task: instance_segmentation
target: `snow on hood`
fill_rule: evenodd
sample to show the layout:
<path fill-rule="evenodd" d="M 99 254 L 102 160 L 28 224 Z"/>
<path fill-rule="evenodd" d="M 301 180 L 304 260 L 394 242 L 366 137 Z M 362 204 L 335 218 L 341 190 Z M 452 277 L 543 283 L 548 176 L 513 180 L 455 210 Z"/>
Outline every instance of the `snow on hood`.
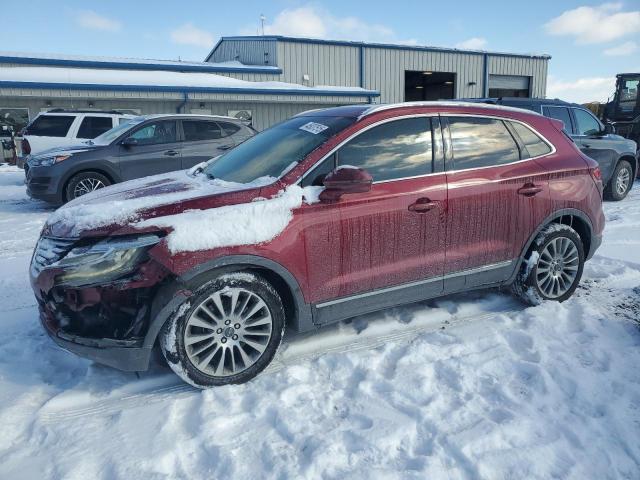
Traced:
<path fill-rule="evenodd" d="M 257 199 L 253 202 L 219 207 L 205 210 L 190 210 L 177 214 L 154 218 L 138 222 L 135 226 L 141 228 L 156 227 L 173 229 L 167 238 L 169 250 L 173 253 L 206 250 L 222 247 L 257 244 L 270 241 L 282 233 L 293 217 L 292 210 L 301 206 L 303 202 L 309 204 L 318 202 L 320 193 L 324 187 L 301 187 L 297 185 L 291 185 L 270 199 Z"/>
<path fill-rule="evenodd" d="M 138 221 L 141 211 L 171 204 L 176 202 L 208 196 L 261 187 L 272 183 L 277 179 L 270 177 L 262 177 L 250 183 L 239 183 L 229 182 L 218 179 L 212 180 L 203 175 L 190 176 L 185 170 L 167 173 L 124 182 L 92 192 L 76 199 L 63 206 L 50 215 L 46 222 L 49 227 L 61 222 L 70 228 L 68 235 L 78 236 L 85 231 L 116 224 L 124 224 Z"/>

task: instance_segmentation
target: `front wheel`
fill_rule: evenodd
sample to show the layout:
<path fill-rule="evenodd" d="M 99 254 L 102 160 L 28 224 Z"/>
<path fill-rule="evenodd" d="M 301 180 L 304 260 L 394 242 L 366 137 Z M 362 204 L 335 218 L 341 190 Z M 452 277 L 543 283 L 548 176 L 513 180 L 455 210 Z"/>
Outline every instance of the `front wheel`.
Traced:
<path fill-rule="evenodd" d="M 582 275 L 585 259 L 584 248 L 579 235 L 574 229 L 566 225 L 553 223 L 547 226 L 540 232 L 534 241 L 533 247 L 523 263 L 522 268 L 512 286 L 513 293 L 526 303 L 536 305 L 545 300 L 565 301 L 573 294 L 577 287 Z"/>
<path fill-rule="evenodd" d="M 281 299 L 277 292 L 264 278 L 251 273 L 241 272 L 222 275 L 204 285 L 182 305 L 164 327 L 161 333 L 160 344 L 169 366 L 186 382 L 199 388 L 248 382 L 263 370 L 272 360 L 281 341 L 285 323 L 285 315 Z"/>
<path fill-rule="evenodd" d="M 69 181 L 66 188 L 66 200 L 70 201 L 91 192 L 105 187 L 111 185 L 111 181 L 103 174 L 96 172 L 83 172 L 73 176 Z"/>
<path fill-rule="evenodd" d="M 617 164 L 611 179 L 605 191 L 605 197 L 607 200 L 620 201 L 626 197 L 633 184 L 633 170 L 631 164 L 625 160 L 621 160 Z"/>

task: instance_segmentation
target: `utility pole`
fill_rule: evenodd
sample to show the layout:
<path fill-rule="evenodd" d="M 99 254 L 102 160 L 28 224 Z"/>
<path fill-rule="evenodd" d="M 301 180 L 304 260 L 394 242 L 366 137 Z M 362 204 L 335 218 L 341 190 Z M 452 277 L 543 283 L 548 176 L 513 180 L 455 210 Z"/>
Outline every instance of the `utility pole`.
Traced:
<path fill-rule="evenodd" d="M 261 28 L 262 36 L 266 35 L 265 34 L 264 29 L 264 25 L 266 18 L 264 14 L 261 14 L 260 16 Z"/>

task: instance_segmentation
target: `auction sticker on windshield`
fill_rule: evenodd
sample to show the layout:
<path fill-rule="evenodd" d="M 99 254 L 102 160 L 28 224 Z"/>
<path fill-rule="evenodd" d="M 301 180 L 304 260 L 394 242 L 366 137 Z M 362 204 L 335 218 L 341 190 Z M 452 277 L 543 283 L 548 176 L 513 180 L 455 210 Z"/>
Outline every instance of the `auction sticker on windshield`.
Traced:
<path fill-rule="evenodd" d="M 313 134 L 317 134 L 329 128 L 328 126 L 319 123 L 313 122 L 309 122 L 299 127 L 299 129 L 309 132 Z"/>

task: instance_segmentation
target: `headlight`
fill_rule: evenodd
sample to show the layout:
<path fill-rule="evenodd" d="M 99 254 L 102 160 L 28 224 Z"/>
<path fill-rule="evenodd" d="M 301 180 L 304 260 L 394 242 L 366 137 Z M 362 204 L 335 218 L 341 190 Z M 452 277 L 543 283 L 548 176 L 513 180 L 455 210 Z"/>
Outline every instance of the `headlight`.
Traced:
<path fill-rule="evenodd" d="M 33 165 L 42 166 L 50 166 L 65 160 L 71 157 L 71 155 L 56 155 L 56 156 L 41 158 L 43 159 L 34 159 Z"/>
<path fill-rule="evenodd" d="M 144 257 L 148 249 L 160 241 L 160 237 L 150 234 L 142 236 L 108 239 L 89 246 L 73 248 L 64 258 L 48 267 L 63 270 L 60 274 L 56 275 L 55 284 L 60 285 L 77 287 L 100 283 L 106 283 L 115 280 L 133 272 Z"/>

